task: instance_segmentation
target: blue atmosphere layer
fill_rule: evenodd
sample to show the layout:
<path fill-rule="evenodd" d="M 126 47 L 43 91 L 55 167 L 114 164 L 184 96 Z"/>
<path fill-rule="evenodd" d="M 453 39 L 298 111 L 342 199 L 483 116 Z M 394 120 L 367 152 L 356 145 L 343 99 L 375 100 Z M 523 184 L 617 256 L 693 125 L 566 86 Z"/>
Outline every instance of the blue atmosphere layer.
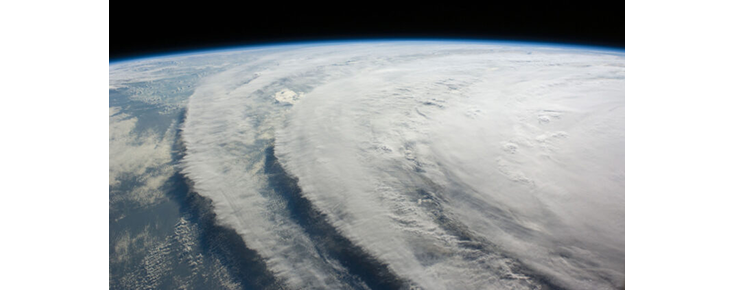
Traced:
<path fill-rule="evenodd" d="M 211 53 L 237 51 L 260 49 L 277 46 L 279 47 L 290 46 L 321 46 L 360 43 L 413 42 L 436 43 L 466 43 L 523 46 L 542 46 L 586 50 L 606 51 L 613 53 L 625 53 L 625 48 L 564 43 L 505 40 L 464 39 L 424 38 L 412 38 L 392 39 L 350 39 L 307 41 L 273 42 L 244 45 L 226 46 L 219 48 L 211 48 L 169 52 L 122 58 L 110 59 L 109 63 L 113 64 L 166 57 L 175 57 Z"/>

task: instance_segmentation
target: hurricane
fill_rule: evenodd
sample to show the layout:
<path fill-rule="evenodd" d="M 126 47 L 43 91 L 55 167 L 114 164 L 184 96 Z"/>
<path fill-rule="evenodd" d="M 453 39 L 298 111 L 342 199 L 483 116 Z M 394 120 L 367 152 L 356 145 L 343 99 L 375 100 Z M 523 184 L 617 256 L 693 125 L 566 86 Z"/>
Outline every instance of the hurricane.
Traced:
<path fill-rule="evenodd" d="M 625 284 L 625 54 L 620 50 L 534 43 L 451 41 L 353 41 L 347 42 L 280 45 L 156 57 L 110 64 L 110 158 L 111 288 L 180 286 L 243 289 L 623 289 Z"/>

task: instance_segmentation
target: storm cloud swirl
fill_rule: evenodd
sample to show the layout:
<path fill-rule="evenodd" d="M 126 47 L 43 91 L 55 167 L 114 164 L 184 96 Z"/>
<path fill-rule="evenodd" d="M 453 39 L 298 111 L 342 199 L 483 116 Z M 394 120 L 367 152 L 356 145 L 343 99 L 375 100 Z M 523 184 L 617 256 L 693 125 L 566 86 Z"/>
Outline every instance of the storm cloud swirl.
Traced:
<path fill-rule="evenodd" d="M 219 223 L 235 230 L 250 250 L 256 251 L 274 277 L 289 288 L 460 289 L 611 289 L 624 287 L 625 254 L 624 195 L 624 54 L 571 48 L 457 43 L 395 42 L 305 46 L 273 50 L 202 80 L 190 98 L 181 133 L 186 149 L 180 168 L 197 193 L 212 200 Z"/>

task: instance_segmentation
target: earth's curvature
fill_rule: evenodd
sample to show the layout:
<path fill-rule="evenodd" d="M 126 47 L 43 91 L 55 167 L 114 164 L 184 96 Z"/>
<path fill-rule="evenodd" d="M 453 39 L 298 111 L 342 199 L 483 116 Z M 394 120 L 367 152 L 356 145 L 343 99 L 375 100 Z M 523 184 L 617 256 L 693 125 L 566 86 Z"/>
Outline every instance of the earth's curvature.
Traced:
<path fill-rule="evenodd" d="M 557 45 L 489 42 L 431 41 L 366 41 L 265 46 L 110 63 L 110 288 L 115 289 L 168 288 L 205 289 L 624 289 L 625 271 L 625 146 L 624 113 L 625 57 L 623 51 Z"/>

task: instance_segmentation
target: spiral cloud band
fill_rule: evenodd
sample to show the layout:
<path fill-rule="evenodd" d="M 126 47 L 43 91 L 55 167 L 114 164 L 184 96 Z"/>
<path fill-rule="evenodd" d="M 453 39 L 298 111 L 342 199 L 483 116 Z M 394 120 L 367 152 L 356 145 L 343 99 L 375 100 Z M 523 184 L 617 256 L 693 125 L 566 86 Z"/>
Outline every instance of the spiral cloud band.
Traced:
<path fill-rule="evenodd" d="M 181 134 L 186 151 L 180 168 L 197 193 L 212 200 L 219 223 L 235 229 L 248 247 L 258 253 L 274 276 L 293 289 L 304 288 L 545 289 L 611 289 L 624 287 L 625 237 L 624 54 L 571 48 L 478 43 L 391 42 L 303 46 L 252 52 L 227 69 L 202 79 L 189 99 Z"/>

